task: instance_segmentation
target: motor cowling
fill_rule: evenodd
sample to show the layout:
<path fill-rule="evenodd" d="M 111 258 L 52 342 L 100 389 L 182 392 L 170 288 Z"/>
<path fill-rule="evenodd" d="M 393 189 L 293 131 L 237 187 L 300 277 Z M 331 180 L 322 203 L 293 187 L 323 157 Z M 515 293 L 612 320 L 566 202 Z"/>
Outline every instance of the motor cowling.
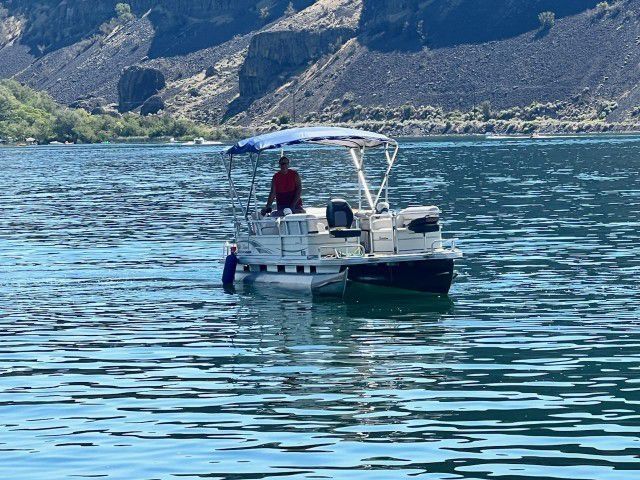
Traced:
<path fill-rule="evenodd" d="M 418 218 L 411 221 L 407 227 L 411 231 L 418 234 L 422 234 L 436 232 L 440 231 L 439 218 L 435 216 L 426 216 L 424 217 Z"/>

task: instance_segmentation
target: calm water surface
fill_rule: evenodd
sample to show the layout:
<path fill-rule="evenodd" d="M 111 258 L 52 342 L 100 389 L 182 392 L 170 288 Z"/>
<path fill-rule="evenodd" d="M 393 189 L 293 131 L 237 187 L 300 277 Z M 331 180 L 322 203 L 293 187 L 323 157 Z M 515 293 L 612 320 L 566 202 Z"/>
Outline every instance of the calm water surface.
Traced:
<path fill-rule="evenodd" d="M 466 256 L 448 300 L 410 295 L 390 297 L 383 291 L 366 291 L 345 301 L 316 301 L 279 292 L 242 290 L 229 295 L 219 286 L 221 241 L 230 233 L 225 187 L 215 148 L 132 146 L 0 149 L 0 478 L 31 479 L 306 478 L 391 479 L 640 479 L 640 137 L 599 138 L 537 141 L 455 141 L 405 142 L 393 182 L 392 203 L 441 205 L 447 234 L 456 237 Z M 304 149 L 289 152 L 304 180 L 306 205 L 322 205 L 330 195 L 353 193 L 354 177 L 343 151 L 324 150 L 314 155 Z M 263 193 L 275 162 L 261 169 Z"/>

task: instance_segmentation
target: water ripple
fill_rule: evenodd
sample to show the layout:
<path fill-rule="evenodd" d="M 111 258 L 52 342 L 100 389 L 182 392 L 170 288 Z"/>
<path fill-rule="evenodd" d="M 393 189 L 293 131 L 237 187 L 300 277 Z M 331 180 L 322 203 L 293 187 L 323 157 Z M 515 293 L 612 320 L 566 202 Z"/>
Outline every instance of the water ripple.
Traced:
<path fill-rule="evenodd" d="M 316 301 L 275 291 L 242 290 L 228 295 L 219 285 L 221 243 L 230 232 L 223 177 L 215 149 L 138 146 L 0 149 L 0 165 L 6 183 L 0 196 L 0 468 L 2 478 L 223 478 L 227 479 L 304 478 L 550 479 L 629 480 L 640 468 L 640 308 L 639 304 L 640 140 L 632 136 L 539 141 L 406 141 L 392 185 L 392 200 L 406 204 L 439 204 L 443 210 L 447 234 L 456 236 L 466 256 L 449 300 L 408 295 L 395 297 L 366 289 L 342 302 Z M 290 153 L 304 180 L 306 205 L 326 202 L 326 172 L 330 170 L 335 194 L 353 195 L 355 179 L 341 151 L 325 149 L 306 164 L 313 152 L 299 147 Z M 275 165 L 273 158 L 259 169 L 263 185 Z"/>

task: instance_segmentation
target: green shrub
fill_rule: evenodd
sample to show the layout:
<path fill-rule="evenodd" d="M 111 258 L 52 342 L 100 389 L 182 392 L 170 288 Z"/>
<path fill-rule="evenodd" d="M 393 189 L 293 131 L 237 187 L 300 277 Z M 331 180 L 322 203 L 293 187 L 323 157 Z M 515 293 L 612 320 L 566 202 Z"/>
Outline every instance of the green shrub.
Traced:
<path fill-rule="evenodd" d="M 291 120 L 289 115 L 288 112 L 285 112 L 278 117 L 276 121 L 278 125 L 285 125 L 289 124 Z"/>
<path fill-rule="evenodd" d="M 401 119 L 405 120 L 409 120 L 415 113 L 414 107 L 408 104 L 407 105 L 403 105 L 401 108 Z"/>
<path fill-rule="evenodd" d="M 123 22 L 127 22 L 135 19 L 135 14 L 134 16 L 131 10 L 131 6 L 127 3 L 116 3 L 115 9 L 118 19 Z"/>
<path fill-rule="evenodd" d="M 611 0 L 611 2 L 605 1 L 599 2 L 594 9 L 592 14 L 594 18 L 601 18 L 605 16 L 605 15 L 616 16 L 621 13 L 622 9 L 621 1 L 617 0 Z"/>
<path fill-rule="evenodd" d="M 483 120 L 487 121 L 491 118 L 492 114 L 491 109 L 491 103 L 488 101 L 482 101 L 480 105 L 480 110 L 482 114 Z"/>
<path fill-rule="evenodd" d="M 284 13 L 285 16 L 288 17 L 293 16 L 296 12 L 294 5 L 293 7 L 293 2 L 289 2 L 289 3 Z"/>
<path fill-rule="evenodd" d="M 541 30 L 548 30 L 554 26 L 555 22 L 555 13 L 550 11 L 546 11 L 542 12 L 538 15 Z"/>
<path fill-rule="evenodd" d="M 70 141 L 84 143 L 92 143 L 115 139 L 119 137 L 146 137 L 151 138 L 164 137 L 210 137 L 214 134 L 212 130 L 185 119 L 172 117 L 166 114 L 143 117 L 137 114 L 129 113 L 121 117 L 113 117 L 109 115 L 92 115 L 82 109 L 70 109 L 56 103 L 48 94 L 35 91 L 12 80 L 0 80 L 0 138 L 11 138 L 20 141 L 32 136 L 40 143 L 55 141 Z"/>
<path fill-rule="evenodd" d="M 259 14 L 260 17 L 263 21 L 267 21 L 271 15 L 271 13 L 269 7 L 265 6 L 261 8 L 260 7 Z"/>

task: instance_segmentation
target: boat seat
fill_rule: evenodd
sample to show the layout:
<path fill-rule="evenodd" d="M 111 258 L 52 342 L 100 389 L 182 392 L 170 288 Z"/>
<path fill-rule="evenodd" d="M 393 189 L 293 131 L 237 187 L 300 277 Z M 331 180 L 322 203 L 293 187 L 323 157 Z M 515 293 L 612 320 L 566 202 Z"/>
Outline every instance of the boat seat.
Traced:
<path fill-rule="evenodd" d="M 342 199 L 331 199 L 328 203 L 326 209 L 326 216 L 330 235 L 336 238 L 341 238 L 345 239 L 352 238 L 360 238 L 361 234 L 361 230 L 359 229 L 352 228 L 354 216 L 353 211 L 348 202 Z"/>

